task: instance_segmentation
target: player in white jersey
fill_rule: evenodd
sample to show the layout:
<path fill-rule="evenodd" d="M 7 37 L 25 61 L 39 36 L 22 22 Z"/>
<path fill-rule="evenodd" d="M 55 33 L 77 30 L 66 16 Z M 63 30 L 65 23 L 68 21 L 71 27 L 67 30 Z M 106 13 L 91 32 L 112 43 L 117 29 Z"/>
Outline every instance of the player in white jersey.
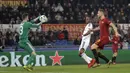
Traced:
<path fill-rule="evenodd" d="M 86 21 L 86 25 L 84 31 L 82 35 L 82 39 L 81 43 L 79 47 L 79 56 L 83 58 L 88 64 L 88 68 L 91 68 L 95 63 L 95 59 L 93 59 L 87 56 L 85 52 L 88 47 L 90 43 L 91 34 L 93 33 L 87 35 L 87 32 L 91 29 L 93 29 L 93 26 L 91 22 L 90 23 L 90 18 L 87 16 L 85 20 Z"/>

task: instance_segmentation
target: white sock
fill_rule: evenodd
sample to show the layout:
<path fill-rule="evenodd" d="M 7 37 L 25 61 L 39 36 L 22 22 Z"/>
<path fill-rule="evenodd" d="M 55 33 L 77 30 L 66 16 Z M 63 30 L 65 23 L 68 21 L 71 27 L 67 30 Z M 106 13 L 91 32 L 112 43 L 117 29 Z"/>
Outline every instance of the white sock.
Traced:
<path fill-rule="evenodd" d="M 88 57 L 85 53 L 82 53 L 81 55 L 84 60 L 89 64 L 92 59 L 93 58 Z"/>
<path fill-rule="evenodd" d="M 92 57 L 91 59 L 88 55 L 87 57 L 89 60 L 90 62 L 92 59 Z"/>

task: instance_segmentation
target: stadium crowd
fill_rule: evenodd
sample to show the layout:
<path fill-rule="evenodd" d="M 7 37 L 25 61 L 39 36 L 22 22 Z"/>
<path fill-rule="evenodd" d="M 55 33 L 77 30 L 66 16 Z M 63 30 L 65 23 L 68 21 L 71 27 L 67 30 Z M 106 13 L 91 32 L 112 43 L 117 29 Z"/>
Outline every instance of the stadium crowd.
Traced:
<path fill-rule="evenodd" d="M 30 14 L 30 19 L 32 19 L 39 15 L 44 14 L 49 18 L 49 22 L 47 23 L 84 23 L 84 18 L 85 14 L 88 15 L 89 15 L 93 18 L 96 14 L 96 13 L 99 8 L 103 8 L 105 10 L 106 14 L 106 16 L 116 23 L 129 23 L 130 21 L 130 9 L 129 0 L 96 0 L 27 0 L 29 1 L 25 6 L 19 5 L 21 6 L 12 6 L 14 7 L 2 5 L 0 8 L 0 23 L 7 24 L 19 24 L 21 21 L 21 15 L 25 12 L 29 12 Z"/>
<path fill-rule="evenodd" d="M 32 31 L 32 29 L 29 33 L 29 36 L 28 37 L 30 41 L 31 41 L 34 46 L 38 46 L 36 45 L 41 46 L 46 45 L 48 43 L 55 42 L 57 40 L 64 40 L 68 41 L 68 32 L 64 27 L 63 30 L 52 30 L 50 29 L 46 32 L 42 31 L 38 31 L 38 29 L 35 30 L 37 31 Z M 0 45 L 3 46 L 1 45 L 6 46 L 12 46 L 17 45 L 17 44 L 19 40 L 19 35 L 16 28 L 15 30 L 9 29 L 3 29 L 5 30 L 1 30 L 0 33 Z"/>
<path fill-rule="evenodd" d="M 36 31 L 32 31 L 32 29 L 29 33 L 29 37 L 28 35 L 30 41 L 31 41 L 34 46 L 43 46 L 49 43 L 56 43 L 58 39 L 59 40 L 63 41 L 61 40 L 69 41 L 69 32 L 65 29 L 67 28 L 63 28 L 63 30 L 54 30 L 50 29 L 46 32 L 42 31 L 39 31 L 37 28 Z M 17 44 L 19 40 L 19 36 L 17 30 L 18 29 L 13 30 L 9 28 L 8 29 L 0 30 L 0 46 L 13 46 L 17 45 Z M 122 41 L 126 41 L 129 42 L 130 45 L 130 28 L 127 30 L 129 31 L 121 30 L 120 26 L 119 28 L 118 26 L 118 30 L 121 35 L 121 39 Z M 71 44 L 78 45 L 79 45 L 81 40 L 81 39 L 82 38 L 78 37 L 75 39 L 70 41 L 72 41 L 74 42 L 70 44 L 73 45 Z M 96 32 L 96 33 L 92 35 L 92 42 L 96 39 L 99 37 L 94 37 L 99 35 L 99 32 Z M 64 44 L 65 46 L 65 43 Z"/>
<path fill-rule="evenodd" d="M 57 23 L 84 23 L 85 17 L 85 15 L 89 15 L 90 17 L 94 19 L 96 15 L 96 13 L 99 8 L 103 8 L 105 10 L 106 14 L 106 16 L 114 22 L 117 23 L 130 23 L 130 8 L 128 4 L 129 0 L 97 0 L 99 1 L 95 0 L 29 0 L 29 4 L 28 2 L 25 6 L 19 5 L 21 6 L 14 6 L 14 7 L 2 5 L 0 8 L 0 24 L 11 24 L 13 27 L 13 24 L 18 24 L 22 22 L 21 15 L 25 12 L 29 12 L 30 14 L 30 19 L 32 19 L 38 16 L 39 15 L 45 14 L 48 18 L 49 19 L 48 23 L 52 23 L 50 24 Z M 36 44 L 37 45 L 44 45 L 51 42 L 52 43 L 57 41 L 55 40 L 64 40 L 68 41 L 68 37 L 69 33 L 68 32 L 64 27 L 63 30 L 51 30 L 51 29 L 46 32 L 42 31 L 37 31 L 39 30 L 34 31 L 30 31 L 29 35 L 29 39 L 35 47 Z M 16 30 L 12 31 L 10 30 L 12 29 L 7 29 L 5 30 L 0 30 L 0 46 L 12 46 L 17 45 L 18 41 L 18 33 Z M 122 38 L 130 43 L 130 29 L 129 27 L 128 31 L 121 30 L 119 26 L 118 28 L 119 32 L 122 36 Z M 78 38 L 76 38 L 73 43 L 74 44 L 76 45 L 80 44 L 80 39 Z M 99 34 L 94 34 L 94 36 L 97 35 Z M 95 22 L 95 20 L 92 21 Z"/>

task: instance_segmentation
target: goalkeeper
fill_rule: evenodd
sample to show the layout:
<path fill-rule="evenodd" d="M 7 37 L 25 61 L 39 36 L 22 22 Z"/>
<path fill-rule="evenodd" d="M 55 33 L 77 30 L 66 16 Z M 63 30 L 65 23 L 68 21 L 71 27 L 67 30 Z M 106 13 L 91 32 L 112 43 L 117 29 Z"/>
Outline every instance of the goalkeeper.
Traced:
<path fill-rule="evenodd" d="M 19 44 L 20 48 L 22 48 L 30 54 L 29 60 L 28 61 L 26 65 L 22 67 L 25 67 L 23 68 L 29 71 L 32 71 L 33 70 L 33 66 L 34 60 L 36 56 L 36 53 L 34 48 L 28 39 L 28 35 L 30 28 L 35 28 L 39 27 L 42 23 L 47 22 L 47 18 L 45 18 L 46 20 L 39 22 L 41 23 L 36 24 L 33 22 L 35 22 L 40 18 L 38 17 L 33 20 L 29 22 L 28 19 L 29 21 L 29 15 L 26 13 L 22 15 L 22 17 L 23 21 L 21 23 L 19 29 L 20 27 L 19 32 Z"/>

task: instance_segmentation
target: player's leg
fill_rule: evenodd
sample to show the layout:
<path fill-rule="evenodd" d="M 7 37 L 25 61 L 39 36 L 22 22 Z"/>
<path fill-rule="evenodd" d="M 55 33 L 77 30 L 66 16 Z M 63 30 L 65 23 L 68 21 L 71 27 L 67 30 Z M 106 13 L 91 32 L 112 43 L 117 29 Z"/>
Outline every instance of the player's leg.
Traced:
<path fill-rule="evenodd" d="M 97 54 L 99 58 L 103 59 L 108 65 L 108 68 L 111 63 L 111 60 L 110 60 L 98 50 L 100 50 L 98 47 L 97 52 Z M 96 64 L 95 62 L 95 65 L 93 65 L 93 68 L 100 66 L 99 59 Z M 97 55 L 95 58 L 96 60 Z M 93 51 L 93 50 L 92 49 L 92 51 Z M 94 54 L 94 53 L 93 52 L 93 54 Z"/>
<path fill-rule="evenodd" d="M 115 64 L 116 64 L 115 61 L 116 63 L 116 59 L 118 52 L 118 43 L 120 43 L 120 41 L 119 37 L 115 37 L 115 35 L 112 40 L 112 48 L 113 52 L 112 63 Z"/>
<path fill-rule="evenodd" d="M 89 40 L 82 40 L 81 44 L 79 48 L 79 56 L 83 58 L 88 64 L 88 68 L 92 67 L 94 65 L 95 61 L 95 59 L 93 59 L 88 56 L 87 56 L 85 52 L 89 45 Z"/>
<path fill-rule="evenodd" d="M 93 54 L 96 61 L 96 62 L 93 66 L 93 68 L 100 66 L 98 54 L 97 47 L 98 49 L 98 45 L 94 43 L 93 45 L 92 43 L 91 49 Z"/>
<path fill-rule="evenodd" d="M 99 46 L 98 49 L 98 56 L 102 59 L 107 63 L 109 63 L 109 59 L 99 51 L 104 48 L 104 45 L 108 44 L 110 42 L 108 37 L 104 37 L 99 41 L 95 43 Z"/>
<path fill-rule="evenodd" d="M 87 46 L 88 48 L 88 43 L 82 40 L 79 48 L 79 56 L 81 57 L 89 64 L 92 59 L 93 58 L 88 57 L 85 53 Z"/>
<path fill-rule="evenodd" d="M 27 63 L 24 67 L 24 69 L 29 70 L 27 71 L 32 71 L 33 67 L 32 69 L 34 61 L 36 54 L 34 49 L 32 45 L 28 42 L 22 42 L 20 43 L 19 44 L 20 48 L 22 48 L 30 54 L 30 55 L 29 59 Z"/>
<path fill-rule="evenodd" d="M 111 60 L 110 62 L 109 59 L 108 59 L 102 54 L 100 54 L 102 53 L 98 50 L 103 49 L 104 45 L 108 43 L 110 41 L 106 39 L 101 39 L 100 41 L 100 39 L 96 41 L 91 47 L 93 53 L 95 57 L 97 64 L 96 66 L 95 64 L 95 67 L 99 65 L 100 65 L 99 62 L 98 56 L 99 57 L 104 60 L 105 60 L 107 64 L 110 64 Z M 96 55 L 97 55 L 97 56 L 96 57 Z"/>
<path fill-rule="evenodd" d="M 115 64 L 116 64 L 116 58 L 118 54 L 116 51 L 113 55 L 112 59 L 112 63 Z"/>
<path fill-rule="evenodd" d="M 97 64 L 99 64 L 99 61 L 98 54 L 97 50 L 99 46 L 96 44 L 95 43 L 97 43 L 101 40 L 97 40 L 94 44 L 92 44 L 91 49 L 92 51 Z"/>
<path fill-rule="evenodd" d="M 109 62 L 109 59 L 99 51 L 101 49 L 98 49 L 98 57 L 102 59 L 107 63 Z"/>
<path fill-rule="evenodd" d="M 108 37 L 104 37 L 99 41 L 95 43 L 99 46 L 98 48 L 99 50 L 104 48 L 104 45 L 108 44 L 110 41 Z M 111 65 L 111 60 L 108 59 L 105 55 L 101 54 L 102 53 L 98 51 L 98 56 L 106 62 L 109 68 L 110 63 Z"/>
<path fill-rule="evenodd" d="M 118 54 L 118 44 L 114 44 L 113 42 L 112 46 L 113 54 L 112 59 L 112 63 L 115 64 L 116 64 L 116 58 Z"/>
<path fill-rule="evenodd" d="M 36 53 L 34 48 L 29 41 L 28 43 L 27 41 L 27 45 L 26 48 L 28 52 L 30 55 L 29 59 L 26 65 L 27 66 L 33 66 L 34 61 L 36 56 Z"/>
<path fill-rule="evenodd" d="M 32 52 L 31 56 L 30 56 L 28 61 L 26 65 L 24 67 L 26 70 L 31 71 L 33 70 L 34 58 L 35 60 L 36 53 L 34 52 Z"/>

